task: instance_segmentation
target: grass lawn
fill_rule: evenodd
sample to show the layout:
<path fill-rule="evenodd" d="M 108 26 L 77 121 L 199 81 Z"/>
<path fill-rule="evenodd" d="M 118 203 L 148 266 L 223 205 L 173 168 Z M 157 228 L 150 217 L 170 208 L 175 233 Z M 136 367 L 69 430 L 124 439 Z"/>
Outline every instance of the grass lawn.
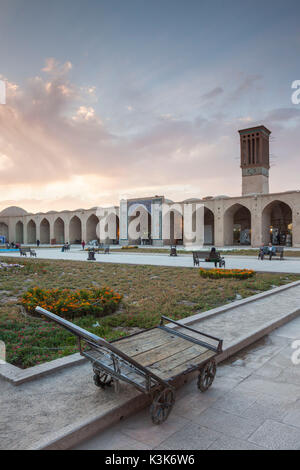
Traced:
<path fill-rule="evenodd" d="M 6 344 L 8 362 L 24 368 L 77 352 L 76 338 L 56 325 L 28 315 L 24 311 L 20 303 L 21 296 L 28 288 L 38 286 L 42 288 L 71 288 L 110 287 L 123 296 L 121 307 L 115 313 L 99 319 L 89 316 L 76 318 L 75 323 L 108 340 L 112 340 L 132 332 L 136 328 L 147 328 L 157 325 L 161 314 L 178 319 L 211 309 L 235 300 L 240 296 L 244 298 L 280 285 L 297 280 L 300 276 L 283 274 L 257 273 L 255 277 L 247 280 L 222 279 L 216 280 L 200 278 L 199 269 L 174 267 L 140 266 L 117 264 L 105 264 L 58 260 L 17 260 L 24 265 L 24 269 L 0 270 L 0 337 Z M 1 261 L 16 263 L 16 258 L 0 258 Z"/>

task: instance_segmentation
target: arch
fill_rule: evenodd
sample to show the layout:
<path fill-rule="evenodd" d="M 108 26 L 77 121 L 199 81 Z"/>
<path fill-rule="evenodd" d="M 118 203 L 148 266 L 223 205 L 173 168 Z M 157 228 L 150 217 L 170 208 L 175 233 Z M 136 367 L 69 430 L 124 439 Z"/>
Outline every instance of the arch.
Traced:
<path fill-rule="evenodd" d="M 137 202 L 130 205 L 129 204 L 128 211 L 128 216 L 134 216 L 134 214 L 138 211 L 140 211 L 140 207 L 151 215 L 151 205 L 149 205 L 149 201 L 146 203 L 147 202 L 143 203 Z"/>
<path fill-rule="evenodd" d="M 113 212 L 107 216 L 106 223 L 104 228 L 105 232 L 105 237 L 103 241 L 106 243 L 118 244 L 119 240 L 119 216 Z"/>
<path fill-rule="evenodd" d="M 56 241 L 57 244 L 65 243 L 65 224 L 63 220 L 59 217 L 55 220 L 54 225 L 54 237 Z"/>
<path fill-rule="evenodd" d="M 128 209 L 128 237 L 129 243 L 137 244 L 138 243 L 145 243 L 151 239 L 152 224 L 152 220 L 151 213 L 147 207 L 143 204 L 135 204 Z"/>
<path fill-rule="evenodd" d="M 37 240 L 36 231 L 36 223 L 31 219 L 27 224 L 27 242 L 30 244 L 35 244 Z"/>
<path fill-rule="evenodd" d="M 246 206 L 236 203 L 228 208 L 224 214 L 224 244 L 229 246 L 234 245 L 251 245 L 251 212 Z"/>
<path fill-rule="evenodd" d="M 3 222 L 0 222 L 0 236 L 5 237 L 7 243 L 8 240 L 9 242 L 9 229 L 7 224 Z"/>
<path fill-rule="evenodd" d="M 81 221 L 78 216 L 74 215 L 71 219 L 69 225 L 69 233 L 70 243 L 73 244 L 80 244 L 82 240 L 82 225 Z"/>
<path fill-rule="evenodd" d="M 86 225 L 86 242 L 89 243 L 90 241 L 97 240 L 99 241 L 99 236 L 97 231 L 98 229 L 99 219 L 95 214 L 91 214 L 87 220 Z"/>
<path fill-rule="evenodd" d="M 15 229 L 16 239 L 16 243 L 24 243 L 24 226 L 23 222 L 19 221 L 18 221 L 16 225 L 16 231 Z"/>
<path fill-rule="evenodd" d="M 215 229 L 215 222 L 214 213 L 209 208 L 205 207 L 204 208 L 204 244 L 207 245 L 214 245 L 215 243 L 214 231 Z"/>
<path fill-rule="evenodd" d="M 271 242 L 275 245 L 292 245 L 293 214 L 292 209 L 288 204 L 284 202 L 279 200 L 275 200 L 265 206 L 262 212 L 262 240 L 263 244 L 267 244 Z"/>
<path fill-rule="evenodd" d="M 166 244 L 169 244 L 183 245 L 184 221 L 182 214 L 177 210 L 173 208 L 170 212 L 170 236 L 169 243 L 168 242 L 168 240 L 166 240 Z"/>
<path fill-rule="evenodd" d="M 162 215 L 161 227 L 162 231 L 162 240 L 164 245 L 172 245 L 177 244 L 182 245 L 184 242 L 184 225 L 183 208 L 180 203 L 174 203 L 163 206 Z"/>
<path fill-rule="evenodd" d="M 50 225 L 49 221 L 45 218 L 41 221 L 40 226 L 40 240 L 41 244 L 50 244 Z"/>

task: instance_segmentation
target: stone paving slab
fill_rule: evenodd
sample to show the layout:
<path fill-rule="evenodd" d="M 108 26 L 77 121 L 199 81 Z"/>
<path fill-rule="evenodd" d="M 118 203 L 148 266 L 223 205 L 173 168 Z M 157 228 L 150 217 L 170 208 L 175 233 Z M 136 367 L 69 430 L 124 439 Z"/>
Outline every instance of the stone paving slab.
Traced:
<path fill-rule="evenodd" d="M 238 338 L 246 336 L 252 331 L 258 330 L 267 324 L 273 322 L 276 318 L 280 319 L 286 311 L 293 312 L 300 308 L 300 285 L 296 284 L 292 289 L 282 290 L 276 293 L 276 296 L 269 296 L 258 298 L 253 302 L 245 303 L 237 308 L 232 308 L 212 317 L 202 318 L 199 316 L 196 323 L 193 323 L 193 328 L 218 337 L 224 338 L 225 347 L 238 340 Z M 193 321 L 193 317 L 189 317 L 188 322 L 190 325 Z"/>
<path fill-rule="evenodd" d="M 90 262 L 131 264 L 142 265 L 164 266 L 175 267 L 193 267 L 192 255 L 179 254 L 177 257 L 170 257 L 168 253 L 127 253 L 115 252 L 112 250 L 110 254 L 96 254 L 96 261 L 88 261 Z M 274 259 L 270 261 L 266 259 L 262 261 L 248 256 L 225 256 L 226 264 L 226 268 L 233 269 L 243 269 L 245 268 L 263 272 L 300 273 L 300 258 L 286 259 L 284 260 Z M 76 248 L 64 253 L 54 248 L 50 249 L 45 248 L 36 250 L 38 258 L 43 259 L 59 259 L 66 260 L 87 261 L 88 253 Z M 19 253 L 2 253 L 1 256 L 8 256 L 20 258 Z M 201 267 L 208 268 L 213 267 L 212 263 L 201 262 Z"/>
<path fill-rule="evenodd" d="M 265 447 L 270 450 L 300 450 L 300 430 L 292 426 L 287 425 L 276 421 L 270 420 L 266 420 L 264 424 L 255 432 L 249 440 L 254 443 Z"/>
<path fill-rule="evenodd" d="M 139 393 L 131 387 L 122 384 L 122 391 L 119 395 L 109 390 L 99 390 L 94 384 L 92 378 L 92 369 L 89 363 L 74 366 L 56 373 L 31 382 L 25 383 L 16 387 L 0 378 L 0 449 L 27 449 L 45 437 L 47 441 L 49 436 L 69 425 L 75 426 L 79 422 L 90 421 L 97 416 L 103 416 L 110 411 L 120 407 L 124 404 L 128 405 L 129 401 L 137 398 Z"/>

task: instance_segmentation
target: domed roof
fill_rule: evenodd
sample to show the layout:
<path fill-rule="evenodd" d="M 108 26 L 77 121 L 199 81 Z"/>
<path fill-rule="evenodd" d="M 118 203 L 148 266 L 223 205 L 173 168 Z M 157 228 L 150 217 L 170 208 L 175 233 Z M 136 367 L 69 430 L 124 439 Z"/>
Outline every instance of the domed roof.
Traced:
<path fill-rule="evenodd" d="M 11 206 L 6 208 L 0 212 L 0 216 L 4 217 L 23 216 L 28 214 L 29 213 L 25 210 L 19 207 L 15 206 Z"/>
<path fill-rule="evenodd" d="M 170 204 L 174 203 L 174 201 L 170 199 L 165 199 L 164 202 L 168 204 Z"/>
<path fill-rule="evenodd" d="M 186 198 L 183 202 L 185 203 L 190 202 L 197 202 L 202 200 L 199 198 L 189 198 L 187 200 Z"/>

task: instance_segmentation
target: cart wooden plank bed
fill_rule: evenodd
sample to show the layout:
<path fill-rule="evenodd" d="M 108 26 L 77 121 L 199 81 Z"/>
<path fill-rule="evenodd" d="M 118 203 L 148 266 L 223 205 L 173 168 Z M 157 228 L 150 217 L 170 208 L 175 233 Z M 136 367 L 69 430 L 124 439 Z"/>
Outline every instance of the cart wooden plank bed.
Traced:
<path fill-rule="evenodd" d="M 41 315 L 57 323 L 78 337 L 79 353 L 91 361 L 94 373 L 93 379 L 96 386 L 103 388 L 113 384 L 118 392 L 120 380 L 131 384 L 144 393 L 151 395 L 153 401 L 150 410 L 151 417 L 154 424 L 159 424 L 166 420 L 175 402 L 175 395 L 174 382 L 178 377 L 199 369 L 198 387 L 203 393 L 212 385 L 216 371 L 215 356 L 222 352 L 222 340 L 196 330 L 166 317 L 162 316 L 160 323 L 157 327 L 134 334 L 109 343 L 105 340 L 50 312 L 38 306 L 35 310 Z"/>

